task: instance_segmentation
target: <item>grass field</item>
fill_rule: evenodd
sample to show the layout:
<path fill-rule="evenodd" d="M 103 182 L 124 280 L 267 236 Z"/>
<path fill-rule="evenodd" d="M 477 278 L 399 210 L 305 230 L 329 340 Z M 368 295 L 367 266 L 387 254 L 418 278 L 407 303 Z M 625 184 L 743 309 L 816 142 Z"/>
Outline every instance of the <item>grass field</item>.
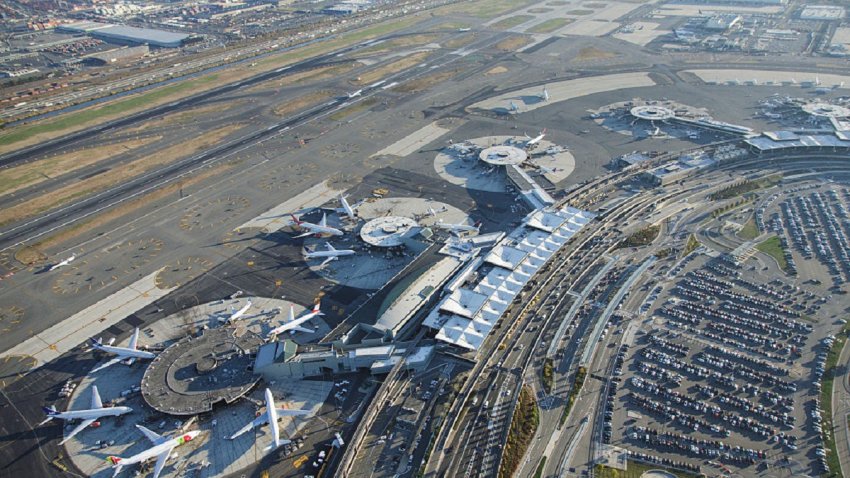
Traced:
<path fill-rule="evenodd" d="M 433 34 L 418 34 L 401 37 L 378 43 L 367 48 L 358 50 L 356 55 L 361 56 L 371 55 L 382 52 L 394 52 L 406 47 L 420 46 L 435 42 L 440 39 L 441 35 Z"/>
<path fill-rule="evenodd" d="M 314 106 L 327 99 L 333 97 L 333 92 L 329 90 L 319 90 L 303 96 L 297 97 L 294 99 L 288 99 L 280 103 L 273 108 L 274 115 L 282 116 L 286 116 L 298 111 Z"/>
<path fill-rule="evenodd" d="M 89 108 L 78 112 L 62 115 L 56 119 L 37 123 L 33 125 L 10 129 L 8 133 L 0 134 L 0 146 L 6 146 L 49 133 L 82 129 L 102 120 L 118 117 L 138 109 L 148 108 L 151 104 L 176 95 L 195 93 L 198 88 L 206 84 L 214 83 L 219 75 L 213 74 L 208 76 L 170 85 L 136 96 L 121 100 L 101 106 Z"/>
<path fill-rule="evenodd" d="M 528 29 L 527 32 L 532 33 L 550 33 L 559 29 L 573 22 L 574 20 L 566 18 L 552 18 L 536 25 Z"/>
<path fill-rule="evenodd" d="M 685 248 L 683 252 L 683 256 L 686 256 L 692 252 L 701 245 L 694 234 L 691 234 L 688 238 Z"/>
<path fill-rule="evenodd" d="M 530 43 L 533 40 L 527 36 L 514 36 L 505 39 L 497 43 L 495 46 L 497 49 L 508 52 L 515 51 L 524 46 Z"/>
<path fill-rule="evenodd" d="M 511 477 L 518 467 L 534 435 L 539 424 L 539 411 L 532 390 L 526 384 L 521 390 L 508 434 L 508 439 L 505 445 L 500 469 L 498 473 L 499 478 Z"/>
<path fill-rule="evenodd" d="M 741 230 L 738 232 L 738 236 L 743 239 L 748 240 L 754 239 L 759 236 L 760 232 L 757 226 L 754 218 L 750 218 L 743 226 Z"/>
<path fill-rule="evenodd" d="M 373 83 L 390 75 L 404 70 L 424 61 L 432 52 L 427 51 L 423 51 L 417 53 L 411 54 L 376 68 L 361 75 L 355 83 L 359 85 L 365 85 Z"/>
<path fill-rule="evenodd" d="M 473 1 L 453 4 L 437 9 L 437 14 L 449 14 L 453 13 L 464 14 L 484 19 L 497 17 L 512 10 L 521 8 L 535 2 L 537 0 L 475 0 Z"/>
<path fill-rule="evenodd" d="M 593 47 L 585 47 L 580 50 L 578 54 L 574 59 L 574 61 L 583 61 L 604 59 L 611 58 L 618 56 L 618 53 L 603 50 Z"/>
<path fill-rule="evenodd" d="M 17 205 L 15 208 L 10 208 L 0 211 L 0 226 L 13 222 L 50 210 L 78 198 L 90 195 L 149 171 L 153 168 L 169 163 L 175 160 L 195 153 L 220 141 L 225 137 L 241 128 L 243 124 L 232 124 L 208 132 L 199 136 L 191 143 L 178 144 L 158 151 L 148 156 L 123 165 L 119 168 L 108 170 L 79 182 L 74 182 Z"/>
<path fill-rule="evenodd" d="M 374 98 L 370 98 L 359 102 L 351 106 L 342 109 L 332 114 L 328 118 L 331 120 L 336 121 L 340 121 L 350 115 L 356 112 L 362 111 L 370 107 L 378 101 Z"/>
<path fill-rule="evenodd" d="M 594 13 L 594 11 L 593 10 L 583 9 L 575 9 L 577 10 L 573 10 L 566 12 L 568 14 L 578 16 L 585 16 Z"/>
<path fill-rule="evenodd" d="M 778 237 L 774 236 L 764 241 L 756 246 L 756 249 L 767 254 L 775 259 L 782 270 L 786 270 L 788 266 L 780 240 Z"/>
<path fill-rule="evenodd" d="M 161 135 L 144 138 L 90 148 L 59 155 L 44 159 L 25 163 L 18 166 L 0 169 L 0 195 L 9 194 L 20 189 L 42 182 L 58 175 L 68 173 L 140 147 L 161 140 Z"/>
<path fill-rule="evenodd" d="M 535 18 L 534 16 L 530 15 L 516 15 L 503 19 L 490 26 L 495 29 L 506 30 L 526 22 Z"/>
<path fill-rule="evenodd" d="M 227 83 L 240 80 L 314 56 L 319 55 L 352 44 L 404 29 L 419 22 L 420 18 L 413 16 L 389 21 L 340 35 L 331 39 L 271 56 L 257 62 L 255 67 L 247 68 L 241 65 L 197 78 L 176 83 L 113 102 L 62 115 L 57 118 L 12 128 L 0 135 L 0 153 L 6 152 L 121 117 L 128 114 L 191 95 Z"/>

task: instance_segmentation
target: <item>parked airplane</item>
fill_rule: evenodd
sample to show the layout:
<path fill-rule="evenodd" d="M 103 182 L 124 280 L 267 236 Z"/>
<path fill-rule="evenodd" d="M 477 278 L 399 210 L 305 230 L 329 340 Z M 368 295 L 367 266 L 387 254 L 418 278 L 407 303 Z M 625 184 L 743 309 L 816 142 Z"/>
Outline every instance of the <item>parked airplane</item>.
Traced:
<path fill-rule="evenodd" d="M 546 134 L 546 129 L 544 128 L 542 132 L 537 136 L 533 138 L 529 137 L 526 133 L 525 137 L 527 138 L 527 142 L 526 142 L 524 147 L 529 148 L 534 145 L 541 141 L 545 136 Z"/>
<path fill-rule="evenodd" d="M 549 93 L 545 85 L 544 86 L 542 92 L 539 96 L 543 101 L 548 101 L 549 99 Z"/>
<path fill-rule="evenodd" d="M 481 222 L 477 222 L 473 225 L 461 224 L 451 224 L 445 223 L 440 219 L 434 226 L 441 229 L 448 230 L 454 235 L 459 236 L 463 232 L 478 232 L 480 228 Z"/>
<path fill-rule="evenodd" d="M 327 251 L 314 251 L 306 253 L 306 258 L 319 258 L 323 257 L 327 258 L 320 264 L 320 268 L 333 260 L 337 260 L 341 256 L 346 256 L 355 254 L 355 251 L 350 249 L 340 250 L 335 249 L 331 244 L 326 242 L 325 244 Z"/>
<path fill-rule="evenodd" d="M 301 229 L 305 229 L 308 231 L 295 237 L 296 238 L 305 237 L 314 234 L 318 237 L 324 234 L 335 236 L 341 236 L 344 234 L 341 230 L 328 226 L 327 223 L 326 214 L 324 214 L 319 224 L 314 224 L 307 222 L 301 221 L 292 214 L 291 215 L 295 224 Z"/>
<path fill-rule="evenodd" d="M 69 264 L 73 261 L 75 260 L 75 254 L 72 254 L 71 256 L 54 265 L 49 268 L 49 271 L 52 271 Z"/>
<path fill-rule="evenodd" d="M 512 112 L 519 112 L 519 107 L 512 101 L 510 101 L 509 107 L 509 111 Z"/>
<path fill-rule="evenodd" d="M 90 339 L 91 344 L 94 349 L 100 350 L 118 356 L 93 369 L 90 373 L 93 373 L 108 367 L 126 359 L 129 366 L 137 359 L 152 359 L 156 356 L 154 353 L 140 350 L 137 349 L 139 330 L 137 326 L 134 331 L 129 343 L 128 347 L 121 347 L 102 344 L 101 339 Z"/>
<path fill-rule="evenodd" d="M 350 99 L 359 96 L 361 96 L 363 90 L 361 89 L 356 90 L 356 91 L 348 93 L 348 98 Z"/>
<path fill-rule="evenodd" d="M 138 424 L 135 426 L 153 443 L 152 447 L 128 458 L 123 458 L 115 456 L 108 456 L 107 461 L 111 462 L 115 471 L 113 476 L 117 476 L 121 471 L 124 466 L 145 462 L 150 459 L 156 457 L 156 461 L 153 476 L 152 478 L 158 478 L 173 450 L 177 447 L 196 438 L 202 432 L 198 431 L 190 431 L 173 438 L 168 438 L 160 435 Z"/>
<path fill-rule="evenodd" d="M 339 199 L 341 206 L 340 208 L 327 208 L 339 214 L 345 214 L 351 221 L 356 221 L 356 210 L 364 201 L 359 202 L 352 206 L 348 203 L 345 195 L 340 195 Z"/>
<path fill-rule="evenodd" d="M 242 317 L 252 306 L 252 302 L 249 300 L 243 307 L 238 310 L 234 310 L 231 307 L 231 315 L 224 317 L 219 317 L 219 321 L 222 323 L 230 323 L 235 321 Z"/>
<path fill-rule="evenodd" d="M 43 407 L 43 411 L 47 414 L 47 418 L 38 425 L 41 425 L 54 419 L 73 420 L 81 419 L 82 421 L 58 444 L 62 445 L 81 431 L 89 426 L 101 417 L 110 416 L 118 416 L 132 411 L 132 408 L 124 406 L 108 407 L 103 407 L 102 401 L 98 391 L 97 386 L 92 386 L 92 393 L 90 409 L 80 410 L 69 410 L 65 412 L 58 412 L 53 406 L 49 407 Z"/>
<path fill-rule="evenodd" d="M 246 433 L 256 427 L 268 423 L 272 431 L 273 443 L 265 449 L 267 451 L 272 450 L 284 444 L 290 443 L 290 440 L 280 440 L 278 424 L 278 417 L 283 416 L 303 416 L 309 414 L 309 410 L 297 410 L 279 409 L 275 408 L 274 398 L 268 387 L 265 391 L 266 412 L 261 415 L 229 437 L 231 441 Z"/>
<path fill-rule="evenodd" d="M 304 323 L 317 316 L 324 315 L 320 310 L 320 304 L 315 304 L 312 310 L 308 313 L 295 319 L 294 306 L 290 305 L 289 319 L 279 326 L 271 330 L 267 336 L 272 337 L 282 334 L 284 332 L 288 331 L 292 334 L 297 331 L 312 333 L 316 331 L 300 326 Z"/>

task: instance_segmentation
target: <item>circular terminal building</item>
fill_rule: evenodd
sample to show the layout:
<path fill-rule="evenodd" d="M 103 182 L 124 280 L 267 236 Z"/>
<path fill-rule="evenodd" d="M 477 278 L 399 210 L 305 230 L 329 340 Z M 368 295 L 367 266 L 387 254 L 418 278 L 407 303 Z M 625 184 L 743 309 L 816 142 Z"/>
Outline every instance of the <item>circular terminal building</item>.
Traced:
<path fill-rule="evenodd" d="M 508 145 L 496 145 L 482 150 L 479 154 L 479 159 L 484 162 L 494 166 L 500 166 L 515 165 L 523 163 L 527 158 L 527 154 L 523 149 Z"/>
<path fill-rule="evenodd" d="M 665 107 L 654 105 L 642 105 L 633 107 L 630 110 L 630 114 L 637 119 L 649 121 L 663 121 L 672 119 L 676 116 L 674 111 Z"/>
<path fill-rule="evenodd" d="M 850 117 L 850 109 L 842 106 L 821 102 L 815 102 L 811 103 L 803 104 L 802 108 L 804 112 L 819 119 L 840 118 L 845 118 Z"/>
<path fill-rule="evenodd" d="M 403 244 L 402 239 L 412 228 L 418 225 L 413 219 L 397 216 L 387 216 L 374 219 L 363 225 L 360 231 L 360 235 L 362 240 L 371 246 L 383 248 L 397 247 Z"/>
<path fill-rule="evenodd" d="M 173 415 L 192 415 L 211 411 L 215 403 L 222 401 L 228 404 L 247 393 L 261 379 L 250 370 L 253 360 L 252 356 L 264 341 L 260 336 L 247 330 L 240 336 L 236 336 L 237 330 L 228 326 L 207 330 L 199 337 L 188 336 L 171 345 L 156 357 L 147 368 L 141 381 L 141 393 L 146 403 L 157 411 Z"/>

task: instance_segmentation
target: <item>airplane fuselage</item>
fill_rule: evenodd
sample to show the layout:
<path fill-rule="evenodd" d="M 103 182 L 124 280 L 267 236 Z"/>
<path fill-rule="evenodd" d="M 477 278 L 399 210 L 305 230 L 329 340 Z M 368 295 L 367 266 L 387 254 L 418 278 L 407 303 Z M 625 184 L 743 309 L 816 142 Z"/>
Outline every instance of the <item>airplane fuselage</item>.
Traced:
<path fill-rule="evenodd" d="M 59 412 L 51 415 L 51 418 L 56 418 L 66 420 L 89 419 L 96 419 L 102 417 L 123 415 L 132 411 L 132 408 L 123 406 L 117 407 L 106 407 L 98 409 L 80 410 L 75 410 L 63 412 Z"/>
<path fill-rule="evenodd" d="M 152 447 L 128 458 L 121 458 L 118 464 L 124 466 L 132 464 L 141 463 L 158 456 L 164 452 L 172 449 L 196 438 L 200 433 L 200 431 L 191 431 Z"/>
<path fill-rule="evenodd" d="M 94 344 L 93 347 L 98 350 L 123 357 L 129 358 L 152 359 L 156 356 L 154 353 L 135 349 L 98 344 Z"/>
<path fill-rule="evenodd" d="M 335 250 L 333 251 L 320 251 L 308 252 L 306 255 L 307 258 L 338 257 L 341 256 L 346 256 L 355 254 L 355 251 L 351 250 Z"/>

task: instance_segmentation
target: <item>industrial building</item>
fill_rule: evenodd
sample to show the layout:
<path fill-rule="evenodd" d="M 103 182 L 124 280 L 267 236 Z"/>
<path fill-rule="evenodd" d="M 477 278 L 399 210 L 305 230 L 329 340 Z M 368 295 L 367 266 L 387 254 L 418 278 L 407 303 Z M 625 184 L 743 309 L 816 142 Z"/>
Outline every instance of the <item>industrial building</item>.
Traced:
<path fill-rule="evenodd" d="M 82 22 L 60 26 L 57 30 L 72 33 L 84 33 L 96 38 L 109 42 L 123 44 L 145 44 L 159 47 L 174 48 L 182 46 L 183 42 L 192 35 L 160 30 L 94 22 Z"/>

